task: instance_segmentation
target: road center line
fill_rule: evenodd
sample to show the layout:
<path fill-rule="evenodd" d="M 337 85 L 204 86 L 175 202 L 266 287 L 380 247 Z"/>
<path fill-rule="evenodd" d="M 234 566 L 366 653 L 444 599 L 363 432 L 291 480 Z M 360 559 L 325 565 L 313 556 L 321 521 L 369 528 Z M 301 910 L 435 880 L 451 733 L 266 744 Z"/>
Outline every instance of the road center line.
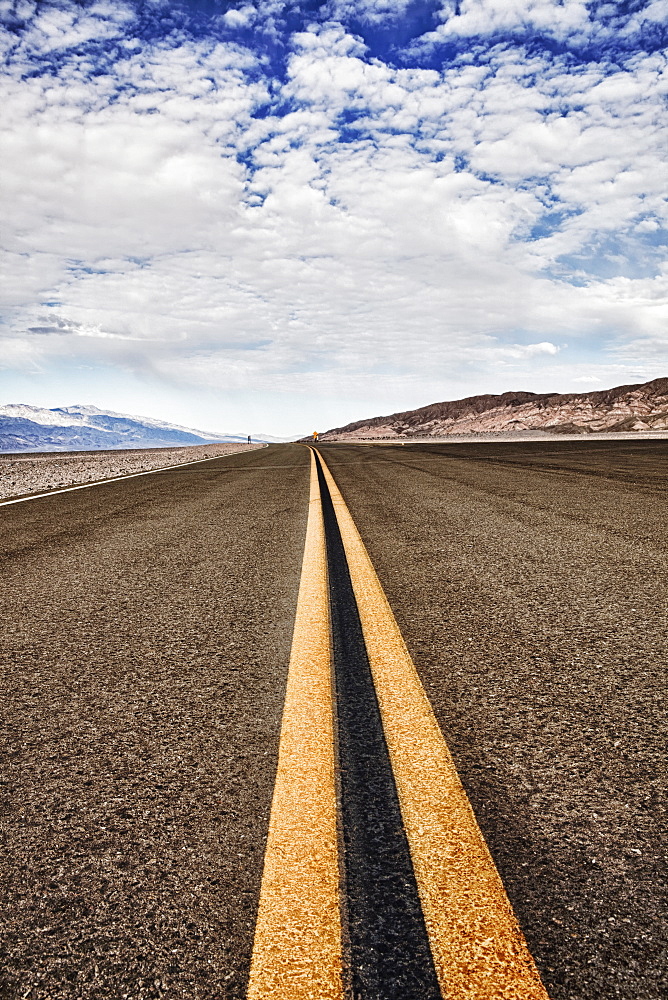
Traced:
<path fill-rule="evenodd" d="M 339 902 L 340 885 L 335 774 L 328 579 L 322 508 L 315 459 L 312 453 L 309 514 L 280 741 L 277 774 L 272 805 L 248 991 L 248 1000 L 309 1000 L 343 1000 L 341 922 Z"/>
<path fill-rule="evenodd" d="M 442 1000 L 438 984 L 381 718 L 345 553 L 326 481 L 319 475 L 328 555 L 333 665 L 336 691 L 337 751 L 344 902 L 344 938 L 347 942 L 347 979 L 352 997 L 368 1000 Z"/>
<path fill-rule="evenodd" d="M 549 1000 L 474 815 L 437 722 L 367 552 L 337 485 L 323 461 L 322 467 L 337 518 L 360 617 L 424 915 L 441 991 L 448 1000 Z"/>

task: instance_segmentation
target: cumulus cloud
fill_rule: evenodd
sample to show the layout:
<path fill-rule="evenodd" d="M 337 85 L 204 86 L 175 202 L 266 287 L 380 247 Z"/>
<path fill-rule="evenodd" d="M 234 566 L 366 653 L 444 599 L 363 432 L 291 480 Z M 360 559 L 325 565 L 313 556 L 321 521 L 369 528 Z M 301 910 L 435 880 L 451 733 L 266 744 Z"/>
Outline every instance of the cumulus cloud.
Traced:
<path fill-rule="evenodd" d="M 307 394 L 353 388 L 363 394 L 374 380 L 425 388 L 463 376 L 484 379 L 486 372 L 532 372 L 567 363 L 569 344 L 592 343 L 609 358 L 625 358 L 628 344 L 651 365 L 666 337 L 666 271 L 660 267 L 661 235 L 667 227 L 662 140 L 668 72 L 663 53 L 638 50 L 611 67 L 608 59 L 575 62 L 551 51 L 505 40 L 437 62 L 379 57 L 348 24 L 349 3 L 331 2 L 320 20 L 283 29 L 280 67 L 247 34 L 257 24 L 278 32 L 286 5 L 265 2 L 231 7 L 203 32 L 169 12 L 169 32 L 140 33 L 133 4 L 24 4 L 21 25 L 7 25 L 0 183 L 5 194 L 5 334 L 16 366 L 95 358 L 187 386 L 262 387 Z M 465 2 L 443 7 L 438 36 L 485 37 L 522 24 L 527 31 L 582 32 L 591 21 L 591 3 Z M 368 1 L 354 15 L 374 23 L 408 16 L 410 4 Z M 657 4 L 650 4 L 644 21 L 656 21 Z"/>
<path fill-rule="evenodd" d="M 629 39 L 648 30 L 652 33 L 659 24 L 665 27 L 668 16 L 667 0 L 655 0 L 634 5 L 607 3 L 600 0 L 473 0 L 442 0 L 436 17 L 440 23 L 432 30 L 424 34 L 417 44 L 427 48 L 460 39 L 486 39 L 511 36 L 533 39 L 537 36 L 552 39 L 572 47 L 618 44 L 621 39 Z"/>
<path fill-rule="evenodd" d="M 222 15 L 222 19 L 226 26 L 234 28 L 250 26 L 257 18 L 257 9 L 251 5 L 247 5 L 240 8 L 231 8 Z"/>
<path fill-rule="evenodd" d="M 372 23 L 381 23 L 388 20 L 396 20 L 406 13 L 414 0 L 330 0 L 326 7 L 326 15 L 329 19 L 343 23 L 347 22 L 350 18 L 354 18 Z"/>
<path fill-rule="evenodd" d="M 587 0 L 561 0 L 560 4 L 551 0 L 459 0 L 447 0 L 439 13 L 443 23 L 438 31 L 438 35 L 482 36 L 519 28 L 535 31 L 545 31 L 556 36 L 566 36 L 585 29 L 590 23 Z"/>

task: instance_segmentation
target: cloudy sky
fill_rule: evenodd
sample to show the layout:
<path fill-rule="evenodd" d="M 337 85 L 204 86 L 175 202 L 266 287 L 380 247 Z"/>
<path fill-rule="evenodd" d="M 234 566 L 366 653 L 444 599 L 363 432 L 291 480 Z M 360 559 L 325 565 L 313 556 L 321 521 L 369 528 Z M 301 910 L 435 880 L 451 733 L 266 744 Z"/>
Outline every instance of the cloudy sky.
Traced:
<path fill-rule="evenodd" d="M 292 434 L 469 394 L 509 390 L 580 391 L 668 375 L 666 34 L 668 0 L 238 0 L 0 0 L 4 58 L 0 179 L 3 200 L 0 401 L 55 406 L 84 402 L 217 430 Z"/>

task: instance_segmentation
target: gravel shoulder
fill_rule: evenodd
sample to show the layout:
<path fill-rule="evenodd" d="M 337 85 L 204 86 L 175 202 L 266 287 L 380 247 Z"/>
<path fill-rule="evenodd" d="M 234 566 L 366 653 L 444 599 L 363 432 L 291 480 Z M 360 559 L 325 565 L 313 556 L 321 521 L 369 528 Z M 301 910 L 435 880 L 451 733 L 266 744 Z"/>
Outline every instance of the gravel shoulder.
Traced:
<path fill-rule="evenodd" d="M 139 472 L 148 471 L 170 465 L 235 454 L 263 448 L 263 444 L 250 444 L 221 443 L 209 445 L 174 448 L 52 453 L 21 453 L 0 455 L 0 500 Z"/>
<path fill-rule="evenodd" d="M 668 994 L 668 901 L 661 832 L 665 827 L 665 682 L 668 574 L 668 445 L 664 442 L 580 442 L 384 447 L 331 445 L 321 449 L 366 543 L 453 754 L 462 779 L 552 1000 L 659 1000 Z"/>

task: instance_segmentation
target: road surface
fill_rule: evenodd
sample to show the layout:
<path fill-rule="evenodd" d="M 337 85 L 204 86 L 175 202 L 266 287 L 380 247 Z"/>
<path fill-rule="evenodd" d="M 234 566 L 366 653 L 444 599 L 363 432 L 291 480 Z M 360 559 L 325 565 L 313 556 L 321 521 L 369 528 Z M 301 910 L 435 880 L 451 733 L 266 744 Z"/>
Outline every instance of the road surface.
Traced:
<path fill-rule="evenodd" d="M 3 895 L 4 998 L 241 998 L 246 996 L 309 504 L 309 451 L 295 444 L 0 508 L 5 736 Z M 666 902 L 658 844 L 662 781 L 660 704 L 665 656 L 667 550 L 665 493 L 668 450 L 663 442 L 320 447 L 365 542 L 418 670 L 548 993 L 555 1000 L 655 1000 L 666 995 Z"/>

